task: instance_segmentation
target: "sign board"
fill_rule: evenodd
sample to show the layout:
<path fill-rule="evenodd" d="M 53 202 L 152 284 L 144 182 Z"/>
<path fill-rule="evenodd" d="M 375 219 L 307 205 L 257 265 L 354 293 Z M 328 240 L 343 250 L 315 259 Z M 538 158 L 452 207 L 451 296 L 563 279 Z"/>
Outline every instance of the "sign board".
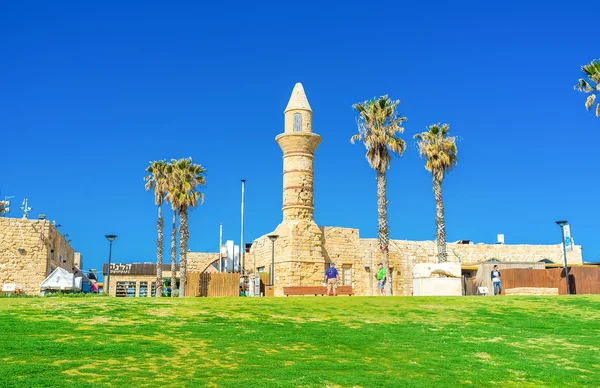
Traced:
<path fill-rule="evenodd" d="M 132 264 L 112 264 L 112 262 L 110 268 L 111 274 L 117 275 L 115 274 L 131 274 L 132 272 Z"/>
<path fill-rule="evenodd" d="M 485 295 L 489 294 L 489 291 L 487 287 L 478 287 L 478 293 L 481 295 Z"/>
<path fill-rule="evenodd" d="M 4 284 L 2 288 L 2 291 L 5 292 L 14 292 L 16 289 L 16 284 L 14 283 L 10 283 L 12 284 Z"/>
<path fill-rule="evenodd" d="M 573 249 L 573 240 L 571 236 L 570 227 L 568 224 L 563 226 L 564 242 L 566 251 L 572 251 Z"/>

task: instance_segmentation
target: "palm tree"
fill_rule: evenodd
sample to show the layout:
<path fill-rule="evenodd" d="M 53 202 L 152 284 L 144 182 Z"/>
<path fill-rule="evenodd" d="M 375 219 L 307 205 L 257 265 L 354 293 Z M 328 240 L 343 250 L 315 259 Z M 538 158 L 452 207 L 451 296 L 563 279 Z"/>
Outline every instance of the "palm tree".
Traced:
<path fill-rule="evenodd" d="M 165 160 L 152 161 L 145 171 L 150 175 L 144 177 L 146 191 L 153 190 L 155 205 L 157 205 L 158 209 L 157 232 L 158 230 L 157 247 L 156 282 L 156 297 L 162 297 L 162 274 L 163 252 L 163 226 L 162 205 L 165 199 L 168 187 L 167 183 L 166 170 L 167 164 Z"/>
<path fill-rule="evenodd" d="M 173 195 L 171 201 L 179 213 L 180 223 L 180 285 L 179 296 L 184 298 L 185 294 L 187 268 L 187 242 L 189 238 L 188 217 L 188 208 L 194 207 L 203 202 L 203 194 L 197 189 L 205 184 L 205 169 L 201 166 L 192 162 L 192 157 L 178 160 L 172 160 L 173 169 L 172 176 L 172 185 Z"/>
<path fill-rule="evenodd" d="M 176 180 L 174 174 L 174 168 L 172 163 L 168 163 L 166 170 L 166 174 L 168 182 L 167 184 L 168 188 L 167 199 L 170 203 L 173 211 L 172 219 L 171 242 L 170 250 L 171 258 L 171 275 L 170 279 L 171 297 L 176 289 L 176 252 L 177 244 L 176 240 L 177 226 L 177 204 L 176 202 L 178 194 L 176 192 Z"/>
<path fill-rule="evenodd" d="M 441 127 L 439 123 L 429 126 L 427 131 L 415 135 L 414 138 L 418 140 L 419 153 L 425 160 L 425 169 L 432 173 L 434 194 L 436 203 L 436 238 L 438 262 L 440 263 L 447 262 L 446 242 L 446 238 L 444 214 L 444 208 L 442 196 L 442 182 L 445 176 L 457 163 L 457 153 L 456 138 L 448 135 L 449 125 L 444 123 Z"/>
<path fill-rule="evenodd" d="M 600 60 L 595 59 L 588 64 L 581 67 L 582 71 L 588 79 L 581 78 L 574 87 L 578 91 L 591 94 L 587 98 L 585 104 L 586 109 L 589 110 L 594 104 L 596 96 L 593 92 L 595 91 L 600 92 Z M 597 103 L 595 113 L 597 117 L 600 117 L 600 103 Z"/>
<path fill-rule="evenodd" d="M 387 197 L 386 188 L 387 182 L 386 173 L 390 166 L 392 154 L 402 155 L 406 147 L 405 141 L 396 136 L 404 131 L 402 123 L 408 119 L 397 114 L 396 109 L 400 101 L 393 101 L 386 95 L 376 99 L 354 104 L 353 108 L 357 110 L 359 114 L 357 119 L 358 133 L 351 137 L 352 145 L 357 141 L 362 141 L 367 149 L 366 158 L 370 166 L 377 172 L 378 225 L 378 232 L 380 249 L 382 253 L 382 262 L 387 274 L 387 279 L 390 280 L 389 257 L 389 232 L 387 220 Z M 391 295 L 392 290 L 391 283 L 387 281 L 385 285 L 386 295 Z"/>

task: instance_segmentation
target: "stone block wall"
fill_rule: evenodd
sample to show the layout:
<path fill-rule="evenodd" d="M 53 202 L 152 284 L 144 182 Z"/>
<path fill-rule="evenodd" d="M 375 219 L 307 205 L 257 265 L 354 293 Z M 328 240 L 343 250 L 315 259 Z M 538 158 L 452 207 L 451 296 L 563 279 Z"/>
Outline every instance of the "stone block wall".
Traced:
<path fill-rule="evenodd" d="M 388 249 L 388 254 L 391 276 L 392 291 L 393 295 L 412 295 L 413 285 L 413 276 L 412 269 L 416 263 L 432 263 L 436 262 L 436 246 L 434 242 L 430 241 L 425 241 L 419 242 L 415 241 L 395 240 L 391 240 Z M 375 296 L 377 282 L 375 278 L 377 266 L 382 260 L 382 256 L 378 239 L 360 239 L 361 248 L 366 252 L 369 252 L 370 275 L 372 279 L 372 286 L 371 291 Z M 357 285 L 358 289 L 364 286 Z"/>
<path fill-rule="evenodd" d="M 75 252 L 62 234 L 48 222 L 47 221 L 45 228 L 46 237 L 45 240 L 46 249 L 50 260 L 48 265 L 49 269 L 48 274 L 57 267 L 62 267 L 72 273 L 75 266 Z"/>
<path fill-rule="evenodd" d="M 352 286 L 359 295 L 372 295 L 373 285 L 370 276 L 370 272 L 366 271 L 365 266 L 369 265 L 370 258 L 365 250 L 360 245 L 359 233 L 358 229 L 331 227 L 321 227 L 322 233 L 322 248 L 324 260 L 324 269 L 328 268 L 330 263 L 334 262 L 340 275 L 340 280 L 344 282 L 344 268 L 350 268 Z M 325 275 L 321 274 L 322 278 Z"/>
<path fill-rule="evenodd" d="M 40 294 L 40 284 L 48 276 L 51 271 L 60 266 L 71 272 L 74 265 L 75 252 L 63 236 L 46 220 L 37 220 L 10 218 L 0 218 L 0 286 L 6 283 L 15 283 L 24 290 L 26 294 Z"/>
<path fill-rule="evenodd" d="M 219 259 L 219 253 L 215 252 L 187 252 L 187 272 L 204 272 L 210 264 Z"/>
<path fill-rule="evenodd" d="M 275 296 L 283 296 L 283 286 L 292 285 L 322 285 L 325 269 L 322 248 L 321 229 L 312 221 L 285 221 L 279 225 L 273 233 L 279 236 L 275 243 Z M 250 252 L 246 254 L 246 269 L 247 273 L 253 273 L 255 267 L 263 272 L 270 272 L 272 259 L 272 242 L 265 234 L 253 242 Z"/>
<path fill-rule="evenodd" d="M 83 270 L 83 261 L 81 253 L 77 252 L 75 252 L 74 255 L 74 265 L 75 267 L 80 269 Z"/>
<path fill-rule="evenodd" d="M 312 225 L 299 226 L 285 221 L 273 232 L 280 235 L 275 244 L 275 295 L 281 295 L 282 286 L 293 285 L 313 285 L 322 283 L 325 270 L 331 261 L 335 262 L 342 278 L 344 267 L 350 269 L 353 287 L 357 295 L 376 295 L 376 277 L 377 265 L 381 260 L 378 238 L 360 238 L 358 229 L 338 227 L 320 227 L 318 233 Z M 562 263 L 562 248 L 561 244 L 551 245 L 513 245 L 463 244 L 449 243 L 447 247 L 449 261 L 464 264 L 476 264 L 493 259 L 504 262 L 538 262 L 544 259 L 549 259 L 556 263 Z M 412 268 L 419 263 L 436 263 L 436 245 L 434 241 L 422 241 L 390 240 L 389 255 L 393 295 L 413 295 L 413 277 Z M 246 262 L 246 268 L 249 273 L 253 273 L 255 259 L 257 268 L 263 267 L 268 273 L 271 263 L 271 242 L 265 235 L 254 241 Z M 581 246 L 576 246 L 573 252 L 567 252 L 568 264 L 582 264 Z M 297 240 L 291 245 L 290 235 Z"/>
<path fill-rule="evenodd" d="M 508 244 L 461 244 L 449 243 L 447 246 L 448 257 L 450 261 L 458 261 L 464 264 L 475 264 L 492 259 L 496 259 L 509 262 L 513 261 L 518 262 L 536 262 L 547 258 L 555 263 L 563 263 L 563 257 L 562 244 L 548 245 Z M 581 246 L 575 246 L 574 250 L 567 253 L 567 260 L 568 264 L 582 264 L 582 253 Z"/>

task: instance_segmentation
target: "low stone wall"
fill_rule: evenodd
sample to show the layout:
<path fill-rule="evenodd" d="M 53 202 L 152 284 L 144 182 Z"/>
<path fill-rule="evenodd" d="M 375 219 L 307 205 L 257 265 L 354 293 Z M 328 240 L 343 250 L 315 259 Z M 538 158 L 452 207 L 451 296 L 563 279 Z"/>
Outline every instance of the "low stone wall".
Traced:
<path fill-rule="evenodd" d="M 505 292 L 506 295 L 559 295 L 558 288 L 547 288 L 525 287 L 514 288 L 506 289 Z"/>

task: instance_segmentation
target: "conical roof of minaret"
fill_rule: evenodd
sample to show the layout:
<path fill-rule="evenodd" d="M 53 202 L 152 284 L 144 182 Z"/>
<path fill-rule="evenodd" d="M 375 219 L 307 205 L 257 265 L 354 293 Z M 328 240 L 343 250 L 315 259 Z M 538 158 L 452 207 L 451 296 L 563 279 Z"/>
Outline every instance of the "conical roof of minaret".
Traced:
<path fill-rule="evenodd" d="M 302 83 L 296 83 L 293 90 L 289 101 L 284 113 L 290 110 L 298 109 L 312 111 L 304 90 Z"/>

